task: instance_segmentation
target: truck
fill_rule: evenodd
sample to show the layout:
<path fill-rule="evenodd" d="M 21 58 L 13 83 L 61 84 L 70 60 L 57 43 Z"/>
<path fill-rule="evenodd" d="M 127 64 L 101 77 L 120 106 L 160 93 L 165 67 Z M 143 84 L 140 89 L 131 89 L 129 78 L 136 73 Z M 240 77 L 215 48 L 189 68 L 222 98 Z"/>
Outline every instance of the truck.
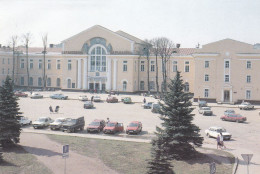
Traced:
<path fill-rule="evenodd" d="M 67 121 L 63 123 L 60 128 L 64 133 L 65 131 L 71 133 L 69 132 L 74 132 L 78 130 L 83 130 L 85 125 L 85 121 L 83 116 L 81 117 L 80 117 L 76 119 L 69 118 L 66 120 Z"/>

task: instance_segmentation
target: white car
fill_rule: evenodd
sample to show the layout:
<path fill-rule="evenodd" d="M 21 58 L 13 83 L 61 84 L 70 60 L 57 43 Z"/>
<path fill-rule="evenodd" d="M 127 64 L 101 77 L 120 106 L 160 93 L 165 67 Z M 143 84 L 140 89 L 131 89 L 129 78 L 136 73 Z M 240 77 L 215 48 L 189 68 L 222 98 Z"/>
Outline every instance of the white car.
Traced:
<path fill-rule="evenodd" d="M 222 133 L 223 139 L 226 140 L 230 140 L 232 135 L 226 131 L 227 130 L 221 127 L 215 126 L 214 126 L 210 127 L 211 128 L 205 130 L 206 135 L 209 137 L 217 138 L 219 134 L 220 137 L 220 133 Z"/>
<path fill-rule="evenodd" d="M 93 99 L 94 102 L 101 102 L 101 97 L 99 96 L 94 96 Z"/>
<path fill-rule="evenodd" d="M 254 109 L 254 106 L 252 105 L 248 102 L 243 102 L 239 105 L 237 106 L 241 109 L 239 110 L 245 109 L 243 110 Z"/>
<path fill-rule="evenodd" d="M 47 117 L 40 117 L 40 118 L 32 123 L 33 127 L 36 129 L 37 128 L 41 128 L 49 126 L 49 124 L 53 122 L 53 120 L 51 118 Z"/>
<path fill-rule="evenodd" d="M 51 130 L 55 130 L 60 129 L 60 128 L 62 125 L 62 123 L 66 122 L 67 119 L 63 118 L 58 118 L 56 119 L 55 120 L 55 121 L 51 123 L 50 124 L 50 128 Z"/>
<path fill-rule="evenodd" d="M 26 117 L 22 116 L 17 116 L 18 119 L 20 124 L 21 124 L 21 126 L 25 125 L 29 125 L 33 122 Z"/>
<path fill-rule="evenodd" d="M 87 101 L 88 99 L 86 95 L 82 95 L 77 98 L 81 101 Z"/>
<path fill-rule="evenodd" d="M 213 115 L 213 113 L 210 107 L 201 107 L 201 109 L 200 107 L 198 111 L 199 113 L 200 114 L 205 115 L 209 115 L 209 116 Z"/>
<path fill-rule="evenodd" d="M 34 93 L 29 97 L 32 99 L 36 99 L 43 98 L 43 95 L 39 93 Z"/>

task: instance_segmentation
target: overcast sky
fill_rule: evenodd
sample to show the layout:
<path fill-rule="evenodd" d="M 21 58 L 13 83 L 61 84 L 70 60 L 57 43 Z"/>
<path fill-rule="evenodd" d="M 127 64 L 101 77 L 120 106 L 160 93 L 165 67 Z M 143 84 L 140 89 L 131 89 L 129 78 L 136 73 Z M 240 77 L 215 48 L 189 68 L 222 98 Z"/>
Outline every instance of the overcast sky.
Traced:
<path fill-rule="evenodd" d="M 30 32 L 33 36 L 32 42 L 30 46 L 42 46 L 41 35 L 48 32 L 48 43 L 52 43 L 56 44 L 94 25 L 100 25 L 113 31 L 122 30 L 141 39 L 150 39 L 163 36 L 167 37 L 176 43 L 181 43 L 181 47 L 195 47 L 196 43 L 205 44 L 227 38 L 229 38 L 253 44 L 260 42 L 260 0 L 0 0 L 0 44 L 7 45 L 12 35 L 16 35 L 20 36 L 24 33 Z"/>

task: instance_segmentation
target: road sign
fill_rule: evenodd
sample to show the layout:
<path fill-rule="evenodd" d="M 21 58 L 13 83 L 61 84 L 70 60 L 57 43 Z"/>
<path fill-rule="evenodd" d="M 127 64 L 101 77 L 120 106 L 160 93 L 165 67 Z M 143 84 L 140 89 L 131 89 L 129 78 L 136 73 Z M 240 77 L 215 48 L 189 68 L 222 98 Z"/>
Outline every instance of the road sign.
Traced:
<path fill-rule="evenodd" d="M 241 154 L 242 158 L 243 158 L 247 165 L 249 165 L 251 160 L 253 156 L 253 154 Z"/>
<path fill-rule="evenodd" d="M 216 172 L 216 166 L 215 162 L 211 163 L 210 164 L 210 174 L 215 174 Z"/>
<path fill-rule="evenodd" d="M 64 158 L 69 157 L 69 145 L 63 145 L 63 153 L 62 157 Z"/>

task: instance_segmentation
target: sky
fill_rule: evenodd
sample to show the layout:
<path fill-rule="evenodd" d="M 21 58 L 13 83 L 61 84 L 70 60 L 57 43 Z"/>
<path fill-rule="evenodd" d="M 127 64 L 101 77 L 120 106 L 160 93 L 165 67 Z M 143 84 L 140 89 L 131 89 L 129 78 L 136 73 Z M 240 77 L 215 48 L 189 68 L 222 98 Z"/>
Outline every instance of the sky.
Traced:
<path fill-rule="evenodd" d="M 100 25 L 113 31 L 121 30 L 141 39 L 151 39 L 157 37 L 167 37 L 175 43 L 180 43 L 182 48 L 194 48 L 198 43 L 202 45 L 224 39 L 229 38 L 252 44 L 260 43 L 260 0 L 153 0 L 0 0 L 0 44 L 5 45 L 10 44 L 12 35 L 19 35 L 19 45 L 23 45 L 22 36 L 28 32 L 32 34 L 32 38 L 30 44 L 31 47 L 42 47 L 42 35 L 48 33 L 48 43 L 58 44 L 62 41 L 70 37 L 95 25 Z"/>

